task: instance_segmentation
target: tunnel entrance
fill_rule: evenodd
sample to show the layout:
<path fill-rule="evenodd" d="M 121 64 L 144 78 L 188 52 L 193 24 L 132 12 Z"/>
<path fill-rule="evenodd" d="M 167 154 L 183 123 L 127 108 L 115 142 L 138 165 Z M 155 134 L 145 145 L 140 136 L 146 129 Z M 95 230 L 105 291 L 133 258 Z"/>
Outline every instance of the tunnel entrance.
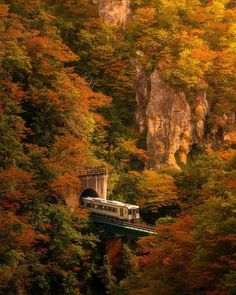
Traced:
<path fill-rule="evenodd" d="M 97 192 L 93 189 L 89 188 L 86 189 L 81 193 L 80 198 L 81 199 L 88 197 L 92 197 L 99 198 L 99 196 Z"/>

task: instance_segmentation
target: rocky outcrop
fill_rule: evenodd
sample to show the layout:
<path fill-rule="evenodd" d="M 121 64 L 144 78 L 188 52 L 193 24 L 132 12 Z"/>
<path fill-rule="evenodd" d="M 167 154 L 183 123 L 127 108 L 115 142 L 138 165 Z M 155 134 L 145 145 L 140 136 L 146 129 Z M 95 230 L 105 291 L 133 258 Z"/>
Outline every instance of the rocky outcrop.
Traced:
<path fill-rule="evenodd" d="M 137 125 L 140 133 L 141 133 L 145 130 L 147 125 L 146 118 L 146 110 L 148 105 L 150 94 L 150 80 L 147 76 L 141 64 L 137 62 L 135 62 L 136 72 L 137 81 L 136 82 L 136 100 L 137 106 L 135 114 Z"/>
<path fill-rule="evenodd" d="M 203 138 L 204 134 L 205 124 L 205 120 L 207 113 L 209 109 L 209 105 L 206 99 L 206 95 L 202 95 L 204 96 L 197 96 L 195 101 L 196 105 L 193 115 L 193 118 L 195 122 L 194 126 L 195 132 L 193 133 L 194 137 L 194 142 L 197 142 Z"/>
<path fill-rule="evenodd" d="M 215 124 L 210 128 L 208 136 L 208 146 L 211 146 L 212 149 L 216 149 L 223 146 L 226 148 L 228 147 L 235 146 L 236 144 L 236 113 L 234 112 L 230 112 L 232 113 L 224 114 L 215 120 Z"/>
<path fill-rule="evenodd" d="M 124 28 L 126 27 L 131 11 L 130 6 L 130 0 L 100 0 L 99 5 L 99 14 L 100 18 L 109 24 L 114 24 Z"/>
<path fill-rule="evenodd" d="M 147 131 L 147 145 L 148 153 L 150 158 L 147 164 L 148 168 L 158 168 L 163 165 L 167 165 L 178 168 L 175 158 L 176 153 L 180 151 L 182 160 L 184 160 L 184 154 L 188 154 L 191 137 L 191 110 L 184 93 L 180 91 L 177 91 L 168 86 L 160 77 L 157 71 L 155 70 L 150 77 L 151 81 L 151 90 L 150 97 L 146 111 Z"/>
<path fill-rule="evenodd" d="M 179 169 L 176 159 L 185 164 L 192 144 L 201 141 L 204 135 L 204 123 L 208 108 L 208 104 L 205 96 L 197 96 L 195 104 L 195 110 L 191 110 L 190 106 L 183 91 L 179 91 L 167 85 L 161 78 L 157 70 L 155 70 L 150 77 L 150 87 L 148 84 L 148 80 L 141 71 L 137 85 L 137 93 L 136 98 L 138 105 L 136 117 L 140 132 L 146 127 L 147 133 L 147 148 L 149 159 L 146 164 L 148 168 L 157 169 L 164 166 L 169 166 L 172 168 Z"/>

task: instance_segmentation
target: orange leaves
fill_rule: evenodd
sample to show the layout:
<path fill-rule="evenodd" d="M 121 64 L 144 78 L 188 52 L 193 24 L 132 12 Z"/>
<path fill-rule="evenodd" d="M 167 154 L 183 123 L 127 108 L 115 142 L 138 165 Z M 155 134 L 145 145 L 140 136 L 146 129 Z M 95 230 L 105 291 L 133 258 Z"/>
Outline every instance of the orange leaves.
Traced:
<path fill-rule="evenodd" d="M 206 48 L 194 48 L 192 51 L 192 56 L 198 59 L 202 62 L 209 62 L 213 60 L 217 55 L 217 53 L 211 50 L 206 50 Z"/>
<path fill-rule="evenodd" d="M 117 144 L 119 149 L 121 153 L 127 154 L 127 156 L 130 155 L 137 157 L 139 160 L 146 161 L 148 158 L 146 151 L 142 149 L 138 148 L 137 147 L 135 141 L 131 139 L 126 139 L 120 138 L 122 139 L 119 139 Z"/>
<path fill-rule="evenodd" d="M 157 226 L 158 236 L 140 238 L 138 242 L 138 251 L 139 255 L 132 260 L 132 264 L 137 265 L 138 264 L 141 274 L 142 279 L 147 280 L 156 277 L 158 281 L 156 282 L 159 286 L 158 280 L 173 280 L 177 279 L 188 280 L 188 277 L 184 278 L 186 273 L 190 268 L 190 264 L 195 246 L 190 232 L 192 228 L 193 219 L 189 215 L 179 219 L 173 224 L 169 226 Z M 181 283 L 181 287 L 185 287 Z"/>
<path fill-rule="evenodd" d="M 76 194 L 78 194 L 80 186 L 80 182 L 79 179 L 75 173 L 68 173 L 68 172 L 61 175 L 52 181 L 50 186 L 53 191 L 58 195 L 64 198 L 69 197 L 73 191 Z"/>
<path fill-rule="evenodd" d="M 82 105 L 82 107 L 86 107 L 90 109 L 94 109 L 101 107 L 107 106 L 111 102 L 111 98 L 101 93 L 95 93 L 89 86 L 84 79 L 80 77 L 76 74 L 75 73 L 71 73 L 70 75 L 69 73 L 70 80 L 73 86 L 74 90 L 73 92 L 72 90 L 72 95 L 77 93 L 77 99 L 76 101 L 78 105 Z"/>
<path fill-rule="evenodd" d="M 0 16 L 3 17 L 7 17 L 9 14 L 9 6 L 5 4 L 0 4 Z"/>
<path fill-rule="evenodd" d="M 85 30 L 91 32 L 96 31 L 102 24 L 102 20 L 97 18 L 92 18 L 90 19 L 88 20 L 90 21 L 86 21 L 84 22 Z"/>
<path fill-rule="evenodd" d="M 142 29 L 144 29 L 152 24 L 157 21 L 157 16 L 156 9 L 151 7 L 147 7 L 149 6 L 141 8 L 140 8 L 136 10 L 136 15 L 133 17 L 132 22 L 135 23 L 133 24 L 138 26 L 141 25 L 142 27 Z"/>
<path fill-rule="evenodd" d="M 55 163 L 56 164 L 62 165 L 68 169 L 72 169 L 72 168 L 76 169 L 76 167 L 80 167 L 80 166 L 90 162 L 91 160 L 91 155 L 89 156 L 90 152 L 88 148 L 88 143 L 80 140 L 74 136 L 70 134 L 65 134 L 67 135 L 57 137 L 53 146 L 51 150 L 50 157 L 50 161 Z"/>
<path fill-rule="evenodd" d="M 219 153 L 220 157 L 226 162 L 228 162 L 232 161 L 232 160 L 236 155 L 236 151 L 233 149 L 226 149 L 228 150 L 220 151 Z"/>
<path fill-rule="evenodd" d="M 20 38 L 25 39 L 30 35 L 29 33 L 24 26 L 21 21 L 19 15 L 11 13 L 9 13 L 9 7 L 6 5 L 0 4 L 0 15 L 1 17 L 0 22 L 1 28 L 0 33 L 0 37 L 1 41 L 15 41 Z"/>
<path fill-rule="evenodd" d="M 18 201 L 16 200 L 27 200 L 29 196 L 30 193 L 32 193 L 32 174 L 25 171 L 15 166 L 12 167 L 6 170 L 2 170 L 0 173 L 0 197 L 4 199 L 7 199 L 9 203 L 16 202 Z"/>
<path fill-rule="evenodd" d="M 55 175 L 55 179 L 50 182 L 50 187 L 57 195 L 65 197 L 69 195 L 73 191 L 77 192 L 79 189 L 80 183 L 77 172 L 79 168 L 84 165 L 90 165 L 94 163 L 94 158 L 92 153 L 89 149 L 89 145 L 87 141 L 82 141 L 70 134 L 65 134 L 67 135 L 57 137 L 53 146 L 52 146 L 50 154 L 48 159 L 44 159 L 44 164 L 53 169 Z"/>
<path fill-rule="evenodd" d="M 14 213 L 10 212 L 0 212 L 0 232 L 2 233 L 4 238 L 0 238 L 0 250 L 1 254 L 4 247 L 7 249 L 12 246 L 14 245 L 18 248 L 23 247 L 30 247 L 30 249 L 35 242 L 36 235 L 33 230 L 33 227 L 28 224 L 28 219 L 24 216 L 16 216 Z"/>
<path fill-rule="evenodd" d="M 26 42 L 26 46 L 32 58 L 40 59 L 44 57 L 45 59 L 48 55 L 49 56 L 56 59 L 61 62 L 68 62 L 78 60 L 78 56 L 73 53 L 69 48 L 68 46 L 64 44 L 61 40 L 53 40 L 47 37 L 43 37 L 39 36 L 30 39 Z"/>
<path fill-rule="evenodd" d="M 21 85 L 17 83 L 10 81 L 10 79 L 6 79 L 1 81 L 1 103 L 3 104 L 9 102 L 9 99 L 11 99 L 17 104 L 19 104 L 22 100 L 22 99 L 26 97 L 26 93 L 23 90 Z"/>

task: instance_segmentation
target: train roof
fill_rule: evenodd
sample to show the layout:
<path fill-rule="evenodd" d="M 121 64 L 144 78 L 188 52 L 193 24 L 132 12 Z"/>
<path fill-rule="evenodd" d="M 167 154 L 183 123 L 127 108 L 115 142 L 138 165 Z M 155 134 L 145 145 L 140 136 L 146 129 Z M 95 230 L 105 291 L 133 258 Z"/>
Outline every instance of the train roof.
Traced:
<path fill-rule="evenodd" d="M 87 199 L 91 201 L 95 201 L 100 203 L 114 205 L 119 206 L 123 206 L 127 207 L 131 209 L 139 208 L 139 206 L 125 203 L 119 201 L 113 200 L 104 200 L 100 198 L 91 197 L 87 197 L 84 199 Z"/>

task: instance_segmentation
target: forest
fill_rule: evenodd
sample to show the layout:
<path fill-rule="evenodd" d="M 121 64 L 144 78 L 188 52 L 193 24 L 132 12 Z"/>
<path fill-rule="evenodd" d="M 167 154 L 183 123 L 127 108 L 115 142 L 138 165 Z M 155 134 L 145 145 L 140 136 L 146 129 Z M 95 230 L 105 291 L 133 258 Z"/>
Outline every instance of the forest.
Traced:
<path fill-rule="evenodd" d="M 226 295 L 236 295 L 236 71 L 236 0 L 31 0 L 0 0 L 0 295 Z M 68 207 L 68 199 L 76 196 L 81 185 L 77 172 L 85 166 L 106 167 L 110 172 L 108 180 L 108 198 L 140 206 L 141 221 L 156 226 L 157 236 L 129 237 L 110 233 L 91 222 L 88 211 L 79 204 L 72 208 Z M 155 79 L 164 88 L 157 90 L 159 98 L 169 97 L 172 105 L 163 102 L 165 115 L 158 109 Z M 188 112 L 186 127 L 173 119 L 182 111 L 182 105 L 186 106 L 181 118 Z M 111 20 L 111 9 L 115 9 L 122 22 Z M 125 3 L 129 6 L 125 12 L 118 8 Z M 119 251 L 115 261 L 111 251 Z M 146 116 L 142 124 L 139 113 Z M 181 99 L 181 106 L 174 108 Z M 110 249 L 106 241 L 113 245 Z"/>

